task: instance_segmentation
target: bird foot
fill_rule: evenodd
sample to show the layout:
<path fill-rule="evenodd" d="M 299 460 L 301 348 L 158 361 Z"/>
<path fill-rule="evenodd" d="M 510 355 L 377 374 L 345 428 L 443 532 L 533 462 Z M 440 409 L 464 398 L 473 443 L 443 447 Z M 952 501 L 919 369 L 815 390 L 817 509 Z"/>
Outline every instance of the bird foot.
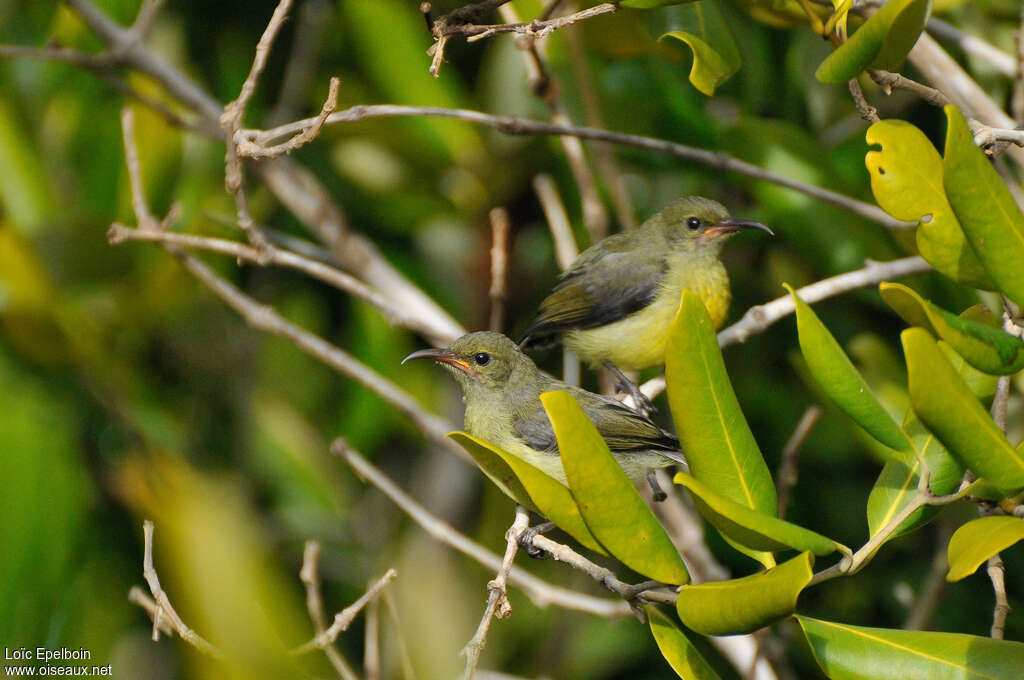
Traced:
<path fill-rule="evenodd" d="M 654 501 L 660 503 L 667 499 L 667 493 L 660 487 L 654 470 L 650 470 L 647 474 L 646 478 L 652 491 Z"/>
<path fill-rule="evenodd" d="M 619 369 L 611 363 L 605 362 L 605 366 L 615 376 L 616 380 L 615 389 L 619 392 L 631 396 L 635 404 L 634 410 L 649 418 L 658 412 L 652 401 L 641 391 L 637 385 L 633 382 Z"/>
<path fill-rule="evenodd" d="M 528 528 L 519 536 L 518 541 L 519 545 L 524 549 L 530 557 L 537 559 L 548 559 L 551 555 L 545 550 L 537 547 L 533 545 L 533 541 L 536 536 L 547 532 L 556 527 L 553 522 L 548 521 Z"/>

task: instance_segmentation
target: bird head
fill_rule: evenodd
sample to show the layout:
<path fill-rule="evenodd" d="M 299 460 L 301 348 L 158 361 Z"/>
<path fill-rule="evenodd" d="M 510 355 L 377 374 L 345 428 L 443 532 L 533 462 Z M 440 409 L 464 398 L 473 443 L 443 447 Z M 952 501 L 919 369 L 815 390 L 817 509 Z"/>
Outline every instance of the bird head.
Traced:
<path fill-rule="evenodd" d="M 759 222 L 730 216 L 724 206 L 715 201 L 698 196 L 688 196 L 677 199 L 666 206 L 649 220 L 649 224 L 663 232 L 672 247 L 694 251 L 711 250 L 716 253 L 728 237 L 742 230 L 753 229 L 761 230 L 774 235 L 771 229 Z"/>
<path fill-rule="evenodd" d="M 418 359 L 431 359 L 441 364 L 451 372 L 467 394 L 479 391 L 500 391 L 521 380 L 527 380 L 536 375 L 537 370 L 531 359 L 521 352 L 512 340 L 497 332 L 485 331 L 466 334 L 458 339 L 445 349 L 427 349 L 414 352 L 405 358 L 402 363 Z"/>

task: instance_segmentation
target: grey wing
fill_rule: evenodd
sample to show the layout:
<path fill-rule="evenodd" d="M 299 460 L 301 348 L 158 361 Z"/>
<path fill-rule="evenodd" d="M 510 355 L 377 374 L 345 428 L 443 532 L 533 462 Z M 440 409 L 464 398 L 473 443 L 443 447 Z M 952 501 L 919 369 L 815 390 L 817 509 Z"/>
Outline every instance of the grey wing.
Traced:
<path fill-rule="evenodd" d="M 617 401 L 576 388 L 567 388 L 596 427 L 612 451 L 621 453 L 645 451 L 657 451 L 666 457 L 685 464 L 677 438 L 663 430 L 647 417 L 623 405 Z M 558 444 L 548 417 L 538 399 L 537 408 L 516 419 L 513 430 L 530 447 L 539 451 L 558 452 Z"/>
<path fill-rule="evenodd" d="M 645 307 L 653 301 L 668 266 L 663 258 L 652 259 L 648 253 L 625 249 L 628 244 L 622 240 L 608 244 L 609 237 L 600 249 L 585 252 L 570 269 L 566 271 L 551 293 L 541 304 L 539 313 L 524 332 L 520 345 L 527 346 L 539 344 L 570 329 L 587 329 L 615 322 Z"/>
<path fill-rule="evenodd" d="M 612 451 L 624 452 L 635 451 L 656 451 L 669 458 L 685 464 L 678 439 L 661 428 L 646 416 L 629 408 L 617 401 L 596 395 L 586 393 L 585 397 L 577 397 L 588 416 L 592 420 Z"/>
<path fill-rule="evenodd" d="M 536 408 L 524 414 L 520 414 L 514 419 L 513 428 L 517 436 L 522 439 L 527 446 L 538 451 L 557 453 L 558 449 L 557 441 L 549 419 L 539 400 L 536 400 Z"/>

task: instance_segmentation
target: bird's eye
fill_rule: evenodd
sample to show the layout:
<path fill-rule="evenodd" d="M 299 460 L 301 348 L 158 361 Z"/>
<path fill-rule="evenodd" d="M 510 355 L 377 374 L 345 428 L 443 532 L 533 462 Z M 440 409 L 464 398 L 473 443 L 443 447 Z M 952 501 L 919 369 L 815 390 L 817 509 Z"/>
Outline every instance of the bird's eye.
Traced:
<path fill-rule="evenodd" d="M 485 352 L 479 352 L 474 355 L 473 359 L 477 365 L 483 366 L 488 364 L 491 358 L 489 354 Z"/>
<path fill-rule="evenodd" d="M 702 222 L 699 218 L 695 217 L 689 217 L 686 221 L 686 225 L 689 230 L 694 231 L 700 228 L 702 224 Z"/>

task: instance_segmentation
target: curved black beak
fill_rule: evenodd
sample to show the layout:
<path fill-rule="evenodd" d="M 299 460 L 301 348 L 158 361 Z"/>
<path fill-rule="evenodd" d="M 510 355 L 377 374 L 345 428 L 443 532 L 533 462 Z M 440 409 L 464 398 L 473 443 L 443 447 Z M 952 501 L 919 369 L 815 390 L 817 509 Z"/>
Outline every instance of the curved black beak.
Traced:
<path fill-rule="evenodd" d="M 774 236 L 774 232 L 767 226 L 757 221 L 729 216 L 709 227 L 705 233 L 705 238 L 713 238 L 724 235 L 735 233 L 742 230 L 753 229 L 764 231 L 770 235 Z"/>
<path fill-rule="evenodd" d="M 431 360 L 450 365 L 465 373 L 470 373 L 470 364 L 448 349 L 438 349 L 430 348 L 416 351 L 404 358 L 401 363 L 404 364 L 411 360 Z"/>

